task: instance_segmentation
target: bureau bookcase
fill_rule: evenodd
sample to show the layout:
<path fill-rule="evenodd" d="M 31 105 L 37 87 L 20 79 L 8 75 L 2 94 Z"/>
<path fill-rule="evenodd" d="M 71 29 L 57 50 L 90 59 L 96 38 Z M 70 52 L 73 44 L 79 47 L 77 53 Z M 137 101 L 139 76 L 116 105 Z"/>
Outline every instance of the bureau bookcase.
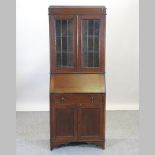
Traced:
<path fill-rule="evenodd" d="M 105 79 L 105 38 L 106 16 L 106 8 L 103 6 L 97 7 L 89 6 L 85 7 L 77 6 L 68 7 L 54 6 L 49 6 L 49 21 L 50 43 L 50 139 L 51 149 L 60 145 L 78 142 L 82 142 L 90 144 L 95 144 L 103 148 L 105 147 L 105 114 L 106 102 Z"/>

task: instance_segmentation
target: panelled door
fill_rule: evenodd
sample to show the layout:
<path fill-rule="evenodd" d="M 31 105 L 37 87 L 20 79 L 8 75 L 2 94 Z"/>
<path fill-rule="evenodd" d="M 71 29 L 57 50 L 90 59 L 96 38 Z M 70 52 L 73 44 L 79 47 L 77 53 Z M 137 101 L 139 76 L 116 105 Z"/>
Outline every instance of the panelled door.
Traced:
<path fill-rule="evenodd" d="M 104 58 L 105 42 L 104 38 L 105 34 L 104 33 L 105 21 L 104 16 L 96 16 L 84 15 L 80 15 L 82 16 L 78 16 L 78 57 L 79 55 L 78 64 L 78 68 L 80 72 L 103 72 L 104 70 L 104 65 L 105 61 Z"/>
<path fill-rule="evenodd" d="M 102 105 L 83 105 L 79 108 L 78 113 L 78 139 L 81 140 L 97 140 L 99 139 L 103 140 L 104 138 L 104 118 L 104 106 Z"/>
<path fill-rule="evenodd" d="M 77 110 L 75 105 L 63 105 L 59 104 L 57 105 L 53 105 L 51 108 L 52 113 L 51 117 L 52 129 L 52 139 L 55 141 L 76 141 L 77 139 Z"/>
<path fill-rule="evenodd" d="M 51 21 L 50 28 L 50 32 L 51 44 L 50 42 L 52 54 L 50 55 L 51 63 L 51 71 L 54 72 L 62 72 L 60 73 L 67 72 L 75 72 L 76 70 L 77 64 L 77 59 L 76 55 L 77 51 L 77 28 L 76 16 L 70 15 L 52 15 L 54 16 L 50 16 L 50 23 Z"/>
<path fill-rule="evenodd" d="M 104 114 L 104 105 L 91 105 L 85 104 L 79 107 L 80 106 L 72 105 L 66 105 L 56 104 L 58 105 L 53 105 L 51 110 L 52 112 L 51 116 L 52 134 L 52 139 L 57 142 L 66 140 L 67 141 L 87 140 L 96 140 L 100 139 L 103 140 L 104 138 Z"/>

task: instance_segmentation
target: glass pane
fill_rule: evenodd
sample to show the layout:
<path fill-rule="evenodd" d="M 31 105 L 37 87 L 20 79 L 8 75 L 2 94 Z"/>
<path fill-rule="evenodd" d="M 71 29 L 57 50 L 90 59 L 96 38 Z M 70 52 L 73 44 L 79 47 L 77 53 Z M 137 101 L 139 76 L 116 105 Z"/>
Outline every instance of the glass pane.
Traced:
<path fill-rule="evenodd" d="M 94 42 L 94 49 L 95 51 L 99 51 L 99 38 L 97 37 L 95 37 Z"/>
<path fill-rule="evenodd" d="M 93 51 L 94 43 L 93 45 L 94 38 L 92 37 L 88 37 L 88 52 L 91 51 Z"/>
<path fill-rule="evenodd" d="M 62 37 L 62 52 L 67 52 L 67 37 Z"/>
<path fill-rule="evenodd" d="M 57 36 L 61 36 L 61 20 L 56 20 L 56 34 Z"/>
<path fill-rule="evenodd" d="M 56 40 L 57 41 L 56 48 L 57 51 L 61 51 L 61 38 L 59 37 L 57 37 Z"/>
<path fill-rule="evenodd" d="M 67 66 L 67 53 L 62 53 L 62 66 Z"/>
<path fill-rule="evenodd" d="M 87 26 L 88 28 L 87 24 L 88 24 L 87 20 L 83 20 L 82 23 L 82 33 L 85 37 L 87 34 Z"/>
<path fill-rule="evenodd" d="M 57 62 L 56 63 L 57 67 L 65 68 L 68 67 L 73 67 L 73 59 L 74 55 L 73 50 L 73 20 L 56 20 L 56 51 L 57 54 L 56 55 L 57 58 L 56 59 Z"/>
<path fill-rule="evenodd" d="M 94 20 L 88 20 L 88 35 L 93 35 L 94 31 Z"/>
<path fill-rule="evenodd" d="M 87 37 L 84 37 L 83 40 L 83 44 L 82 42 L 83 48 L 83 53 L 86 53 L 87 51 L 87 45 L 88 41 L 87 43 Z"/>
<path fill-rule="evenodd" d="M 68 34 L 69 36 L 73 36 L 73 21 L 72 20 L 68 20 Z"/>
<path fill-rule="evenodd" d="M 67 61 L 68 65 L 67 63 L 68 66 L 72 66 L 73 62 L 73 54 L 72 53 L 68 53 L 67 57 Z"/>
<path fill-rule="evenodd" d="M 62 36 L 67 36 L 67 20 L 62 20 Z"/>
<path fill-rule="evenodd" d="M 94 20 L 93 19 L 85 20 L 85 19 L 81 21 L 82 37 L 82 47 L 81 51 L 82 57 L 81 55 L 82 60 L 82 64 L 81 62 L 82 67 L 99 67 L 99 20 Z"/>
<path fill-rule="evenodd" d="M 82 60 L 82 66 L 88 66 L 88 53 L 84 52 L 86 53 L 83 53 L 82 58 L 83 62 Z"/>
<path fill-rule="evenodd" d="M 93 62 L 93 52 L 89 52 L 88 55 L 88 67 L 94 67 Z"/>
<path fill-rule="evenodd" d="M 59 53 L 61 52 L 57 53 L 57 66 L 61 66 L 61 53 Z"/>
<path fill-rule="evenodd" d="M 95 35 L 99 35 L 99 20 L 96 20 L 94 21 L 95 25 Z"/>
<path fill-rule="evenodd" d="M 73 38 L 72 37 L 68 37 L 67 48 L 68 46 L 68 51 L 72 51 L 73 49 Z"/>

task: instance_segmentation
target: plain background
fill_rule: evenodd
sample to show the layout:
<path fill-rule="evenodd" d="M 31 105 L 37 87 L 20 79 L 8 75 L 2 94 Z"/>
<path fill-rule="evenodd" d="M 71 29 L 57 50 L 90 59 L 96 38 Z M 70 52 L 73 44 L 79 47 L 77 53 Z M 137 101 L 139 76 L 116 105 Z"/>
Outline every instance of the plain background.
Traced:
<path fill-rule="evenodd" d="M 48 9 L 49 5 L 88 5 L 88 1 L 79 0 L 75 3 L 77 1 L 63 0 L 50 1 L 40 0 L 41 1 L 35 0 L 17 0 L 16 3 L 16 89 L 17 95 L 16 100 L 16 110 L 48 110 L 49 104 L 49 34 Z M 117 110 L 118 109 L 130 110 L 133 109 L 138 109 L 138 98 L 139 90 L 138 91 L 139 70 L 139 4 L 138 0 L 106 0 L 98 1 L 100 0 L 95 0 L 95 2 L 89 2 L 89 5 L 105 5 L 107 9 L 106 34 L 106 80 L 107 102 L 107 109 Z"/>

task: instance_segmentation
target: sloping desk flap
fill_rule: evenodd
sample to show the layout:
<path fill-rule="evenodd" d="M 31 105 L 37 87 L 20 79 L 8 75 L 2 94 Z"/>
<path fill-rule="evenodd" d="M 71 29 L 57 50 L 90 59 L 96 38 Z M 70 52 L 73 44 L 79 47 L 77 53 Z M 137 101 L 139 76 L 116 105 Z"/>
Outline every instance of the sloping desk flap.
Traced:
<path fill-rule="evenodd" d="M 50 87 L 50 92 L 53 93 L 105 93 L 105 78 L 104 74 L 52 74 L 51 78 Z"/>

